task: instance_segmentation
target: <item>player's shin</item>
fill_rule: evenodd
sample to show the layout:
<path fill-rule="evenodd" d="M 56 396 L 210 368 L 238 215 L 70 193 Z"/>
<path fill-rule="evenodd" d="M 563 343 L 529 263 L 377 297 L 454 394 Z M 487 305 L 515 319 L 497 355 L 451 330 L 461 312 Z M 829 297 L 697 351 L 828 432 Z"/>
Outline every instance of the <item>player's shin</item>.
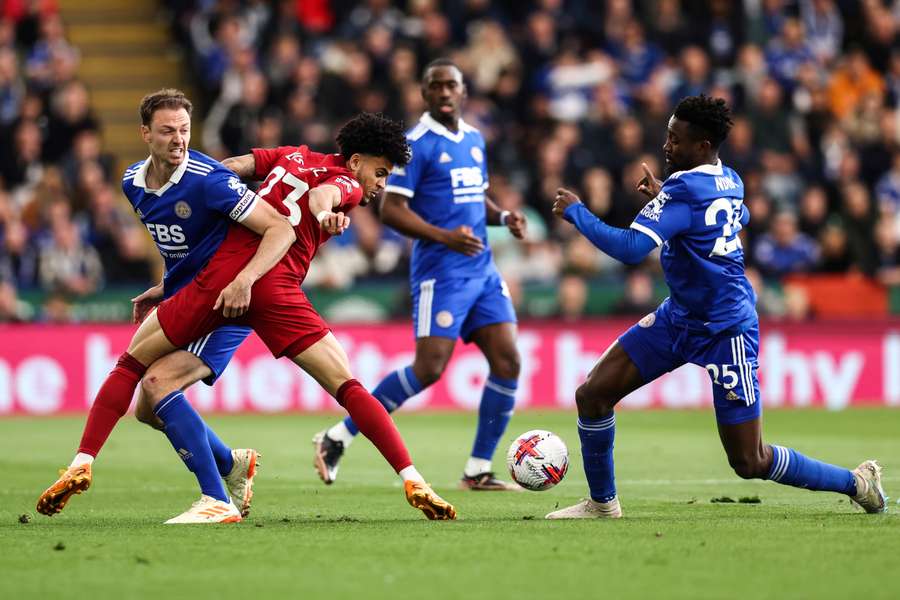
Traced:
<path fill-rule="evenodd" d="M 411 365 L 389 373 L 371 393 L 384 407 L 391 414 L 410 398 L 421 392 L 424 387 L 415 375 Z M 360 431 L 349 415 L 341 422 L 330 428 L 327 432 L 328 437 L 335 441 L 341 441 L 345 450 Z"/>
<path fill-rule="evenodd" d="M 83 455 L 96 456 L 105 443 L 116 424 L 128 410 L 137 385 L 147 368 L 147 367 L 125 351 L 119 358 L 115 367 L 101 386 L 89 412 L 78 451 Z"/>
<path fill-rule="evenodd" d="M 401 436 L 389 414 L 381 403 L 374 397 L 355 379 L 350 379 L 339 387 L 336 394 L 336 399 L 348 412 L 359 429 L 376 447 L 398 474 L 405 469 L 412 466 L 412 462 Z"/>
<path fill-rule="evenodd" d="M 589 486 L 591 498 L 596 502 L 607 503 L 616 497 L 613 452 L 615 433 L 615 413 L 611 413 L 608 417 L 596 419 L 590 419 L 582 417 L 578 418 L 578 430 L 581 443 L 584 470 Z"/>
<path fill-rule="evenodd" d="M 223 442 L 211 428 L 204 423 L 206 430 L 207 441 L 214 457 L 218 471 L 223 477 L 229 474 L 232 470 L 234 466 L 234 462 L 231 448 Z"/>
<path fill-rule="evenodd" d="M 184 463 L 195 475 L 200 485 L 202 494 L 227 503 L 231 502 L 222 482 L 219 470 L 207 437 L 207 428 L 199 414 L 194 410 L 181 391 L 176 391 L 161 400 L 154 410 L 165 425 L 165 434 Z"/>
<path fill-rule="evenodd" d="M 479 409 L 478 425 L 470 459 L 467 463 L 464 472 L 465 476 L 472 477 L 492 470 L 491 461 L 497 445 L 504 433 L 513 413 L 517 386 L 517 381 L 513 379 L 504 379 L 491 374 L 486 381 Z"/>
<path fill-rule="evenodd" d="M 791 448 L 772 445 L 773 461 L 766 478 L 781 484 L 817 491 L 831 491 L 853 496 L 857 494 L 857 485 L 853 474 L 850 470 L 825 463 L 808 457 Z"/>

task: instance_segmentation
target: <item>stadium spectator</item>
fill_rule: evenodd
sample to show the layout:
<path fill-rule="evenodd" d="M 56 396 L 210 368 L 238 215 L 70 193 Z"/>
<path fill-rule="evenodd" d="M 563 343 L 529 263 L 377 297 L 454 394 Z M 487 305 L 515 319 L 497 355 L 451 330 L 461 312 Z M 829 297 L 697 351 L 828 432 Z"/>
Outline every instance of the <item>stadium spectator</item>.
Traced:
<path fill-rule="evenodd" d="M 794 213 L 787 211 L 782 211 L 775 215 L 772 224 L 770 233 L 763 235 L 755 247 L 755 262 L 764 276 L 772 278 L 780 278 L 789 274 L 808 271 L 815 267 L 818 259 L 818 249 L 814 240 L 799 231 L 797 227 L 797 219 Z"/>

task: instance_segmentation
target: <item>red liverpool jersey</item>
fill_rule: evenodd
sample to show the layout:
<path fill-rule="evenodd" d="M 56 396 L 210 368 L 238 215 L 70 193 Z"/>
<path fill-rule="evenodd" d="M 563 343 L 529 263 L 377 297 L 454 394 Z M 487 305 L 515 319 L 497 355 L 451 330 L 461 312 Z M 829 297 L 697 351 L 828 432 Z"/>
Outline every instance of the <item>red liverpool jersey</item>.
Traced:
<path fill-rule="evenodd" d="M 324 231 L 309 206 L 308 190 L 317 186 L 329 184 L 339 188 L 341 195 L 341 203 L 331 211 L 347 213 L 359 204 L 363 196 L 363 189 L 346 167 L 344 158 L 338 154 L 323 154 L 311 151 L 306 145 L 297 147 L 289 146 L 270 149 L 253 149 L 257 179 L 266 178 L 256 194 L 286 216 L 295 230 L 296 240 L 281 262 L 285 264 L 302 279 L 305 275 L 318 247 L 329 239 L 330 235 Z M 244 227 L 236 226 L 222 244 L 222 250 L 228 252 L 242 246 L 256 246 L 260 238 Z"/>

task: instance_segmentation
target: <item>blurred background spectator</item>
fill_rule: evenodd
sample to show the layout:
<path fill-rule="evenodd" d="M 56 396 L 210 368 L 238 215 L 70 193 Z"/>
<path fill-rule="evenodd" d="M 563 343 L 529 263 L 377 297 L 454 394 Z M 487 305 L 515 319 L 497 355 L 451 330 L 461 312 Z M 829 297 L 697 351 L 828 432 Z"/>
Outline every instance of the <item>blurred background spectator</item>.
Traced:
<path fill-rule="evenodd" d="M 635 190 L 642 161 L 661 174 L 661 148 L 670 111 L 682 96 L 704 92 L 727 98 L 734 110 L 735 126 L 721 156 L 742 175 L 752 219 L 742 236 L 746 261 L 764 314 L 806 319 L 812 308 L 803 286 L 785 276 L 856 274 L 900 287 L 900 42 L 900 4 L 888 1 L 566 0 L 376 0 L 348 1 L 170 0 L 163 3 L 197 87 L 195 147 L 219 159 L 260 146 L 303 143 L 330 151 L 335 128 L 359 110 L 381 111 L 412 125 L 424 111 L 417 79 L 426 62 L 442 55 L 456 60 L 465 74 L 469 97 L 463 118 L 483 131 L 488 144 L 492 197 L 502 208 L 525 210 L 531 224 L 524 244 L 510 239 L 503 229 L 491 229 L 490 239 L 498 265 L 527 313 L 574 318 L 597 311 L 642 315 L 666 292 L 656 260 L 626 271 L 549 213 L 553 194 L 559 185 L 576 189 L 593 212 L 615 226 L 627 226 L 645 200 Z M 125 285 L 131 289 L 152 284 L 161 275 L 154 250 L 117 189 L 122 159 L 103 153 L 101 115 L 91 108 L 89 91 L 77 76 L 79 55 L 51 2 L 26 2 L 4 12 L 0 35 L 0 135 L 4 140 L 0 170 L 0 320 L 29 318 L 17 298 L 38 289 L 51 294 L 31 316 L 64 320 L 79 297 Z M 305 285 L 310 291 L 372 286 L 404 288 L 409 242 L 381 225 L 374 212 L 360 211 L 349 234 L 325 246 Z M 549 294 L 553 307 L 534 311 L 527 299 L 539 289 Z M 614 296 L 610 302 L 593 302 L 597 293 Z M 402 302 L 390 313 L 404 315 Z"/>

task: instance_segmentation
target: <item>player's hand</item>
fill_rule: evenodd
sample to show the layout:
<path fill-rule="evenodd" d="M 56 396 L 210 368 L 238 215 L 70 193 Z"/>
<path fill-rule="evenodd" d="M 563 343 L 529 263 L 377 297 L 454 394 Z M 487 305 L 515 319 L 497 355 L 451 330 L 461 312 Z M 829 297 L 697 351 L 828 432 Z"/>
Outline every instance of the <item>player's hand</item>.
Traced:
<path fill-rule="evenodd" d="M 341 235 L 350 225 L 350 218 L 342 212 L 330 213 L 325 216 L 321 222 L 322 229 L 333 236 Z"/>
<path fill-rule="evenodd" d="M 237 277 L 221 291 L 212 310 L 218 311 L 221 307 L 224 317 L 229 318 L 238 317 L 247 312 L 250 303 L 252 282 L 241 277 Z"/>
<path fill-rule="evenodd" d="M 581 202 L 580 198 L 573 192 L 564 188 L 558 188 L 552 210 L 555 216 L 562 218 L 566 209 L 568 207 Z"/>
<path fill-rule="evenodd" d="M 133 311 L 132 318 L 134 323 L 138 323 L 142 322 L 151 309 L 162 301 L 164 293 L 163 283 L 159 283 L 137 296 L 131 299 L 133 306 Z"/>
<path fill-rule="evenodd" d="M 637 191 L 652 199 L 658 195 L 661 189 L 663 182 L 657 179 L 656 178 L 646 163 L 642 163 L 642 168 L 645 174 L 645 176 L 637 183 Z"/>
<path fill-rule="evenodd" d="M 452 230 L 446 230 L 442 243 L 450 249 L 468 256 L 474 256 L 480 253 L 484 250 L 484 245 L 481 239 L 475 235 L 471 227 L 462 225 Z"/>
<path fill-rule="evenodd" d="M 510 211 L 506 219 L 506 225 L 513 236 L 517 239 L 524 239 L 527 226 L 527 219 L 523 213 L 519 211 Z"/>

